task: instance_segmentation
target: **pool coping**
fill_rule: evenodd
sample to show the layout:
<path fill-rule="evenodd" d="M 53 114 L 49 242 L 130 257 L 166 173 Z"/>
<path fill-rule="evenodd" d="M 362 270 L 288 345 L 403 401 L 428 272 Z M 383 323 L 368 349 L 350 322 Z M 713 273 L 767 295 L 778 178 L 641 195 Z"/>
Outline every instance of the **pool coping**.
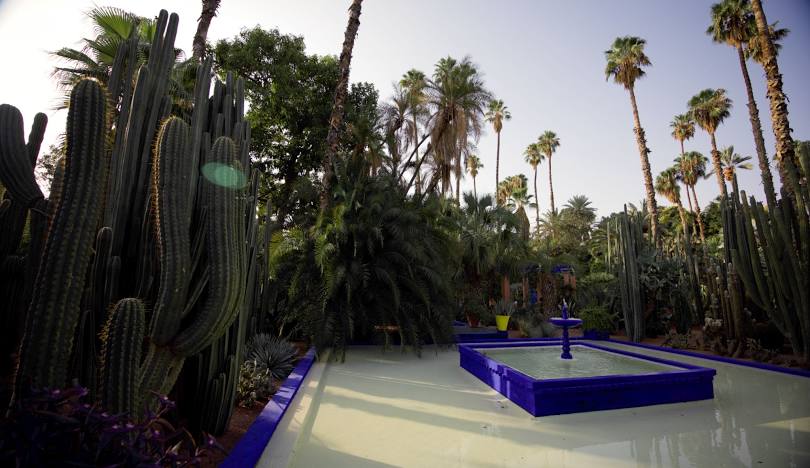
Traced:
<path fill-rule="evenodd" d="M 649 362 L 667 365 L 675 369 L 664 372 L 542 379 L 530 376 L 480 351 L 487 349 L 550 347 L 559 346 L 559 341 L 546 340 L 545 342 L 506 342 L 474 343 L 459 345 L 459 365 L 535 417 L 596 411 L 713 399 L 713 379 L 716 374 L 716 369 L 611 348 L 584 341 L 578 345 Z"/>
<path fill-rule="evenodd" d="M 228 455 L 219 466 L 238 468 L 257 465 L 265 449 L 269 443 L 285 414 L 290 407 L 316 360 L 316 351 L 313 347 L 300 359 L 291 373 L 285 380 L 248 429 Z"/>

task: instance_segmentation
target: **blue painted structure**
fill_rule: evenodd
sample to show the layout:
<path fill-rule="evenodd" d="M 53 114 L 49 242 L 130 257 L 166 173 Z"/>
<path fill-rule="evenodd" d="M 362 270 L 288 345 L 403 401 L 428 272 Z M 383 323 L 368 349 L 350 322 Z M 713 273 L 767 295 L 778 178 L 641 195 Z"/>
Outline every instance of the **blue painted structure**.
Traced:
<path fill-rule="evenodd" d="M 229 468 L 254 467 L 259 461 L 265 448 L 270 440 L 312 366 L 316 358 L 316 350 L 312 347 L 298 362 L 296 366 L 243 436 L 227 457 L 219 466 Z"/>
<path fill-rule="evenodd" d="M 713 378 L 717 371 L 711 369 L 582 342 L 580 345 L 608 352 L 664 364 L 678 368 L 677 370 L 652 374 L 603 376 L 559 379 L 535 379 L 479 352 L 477 349 L 550 346 L 560 346 L 560 341 L 540 343 L 488 343 L 459 345 L 460 365 L 465 369 L 534 416 L 543 416 L 693 401 L 713 398 Z"/>

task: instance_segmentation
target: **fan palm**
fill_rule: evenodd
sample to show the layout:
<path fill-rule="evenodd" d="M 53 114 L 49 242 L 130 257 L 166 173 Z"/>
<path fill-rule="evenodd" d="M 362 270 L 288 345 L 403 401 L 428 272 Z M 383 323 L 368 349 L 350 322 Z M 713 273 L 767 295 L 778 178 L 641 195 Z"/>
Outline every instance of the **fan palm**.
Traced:
<path fill-rule="evenodd" d="M 726 181 L 731 182 L 735 193 L 739 193 L 736 178 L 736 173 L 738 169 L 745 170 L 751 170 L 753 167 L 749 161 L 753 158 L 750 156 L 742 156 L 734 152 L 734 146 L 729 146 L 721 150 L 721 161 L 722 173 Z"/>
<path fill-rule="evenodd" d="M 772 126 L 776 142 L 776 158 L 779 163 L 779 168 L 783 186 L 785 186 L 789 194 L 796 196 L 798 191 L 800 191 L 799 182 L 789 168 L 794 168 L 798 166 L 788 117 L 787 98 L 783 90 L 782 76 L 780 73 L 777 59 L 778 49 L 775 43 L 775 35 L 768 23 L 760 0 L 750 0 L 757 30 L 757 52 L 759 61 L 765 70 L 767 93 L 770 103 Z"/>
<path fill-rule="evenodd" d="M 695 123 L 691 116 L 688 114 L 680 114 L 675 116 L 670 124 L 672 131 L 671 135 L 680 143 L 681 151 L 681 157 L 685 153 L 684 146 L 684 142 L 694 136 L 695 130 Z M 694 211 L 692 204 L 692 197 L 687 189 L 687 196 L 690 212 Z"/>
<path fill-rule="evenodd" d="M 407 94 L 400 85 L 396 84 L 391 98 L 380 106 L 380 113 L 384 129 L 385 141 L 392 163 L 392 173 L 398 176 L 398 170 L 401 160 L 402 153 L 407 151 L 411 140 L 410 135 L 411 124 L 408 118 L 410 111 L 409 102 Z"/>
<path fill-rule="evenodd" d="M 496 189 L 499 185 L 499 171 L 500 137 L 501 131 L 503 126 L 503 122 L 511 119 L 511 114 L 507 107 L 502 100 L 491 100 L 488 105 L 486 116 L 487 121 L 492 124 L 497 136 L 496 161 Z"/>
<path fill-rule="evenodd" d="M 537 187 L 537 166 L 544 160 L 544 156 L 538 143 L 530 143 L 524 152 L 525 160 L 528 163 L 532 166 L 534 176 L 533 177 L 534 193 L 536 208 L 536 226 L 539 226 L 540 217 L 538 192 Z"/>
<path fill-rule="evenodd" d="M 705 245 L 705 227 L 702 218 L 700 205 L 696 195 L 695 186 L 700 179 L 705 177 L 706 173 L 707 158 L 702 154 L 696 151 L 690 151 L 675 159 L 677 171 L 676 177 L 682 181 L 687 188 L 688 193 L 690 189 L 695 202 L 695 209 L 701 240 Z"/>
<path fill-rule="evenodd" d="M 720 192 L 723 197 L 727 197 L 727 191 L 722 174 L 721 169 L 720 153 L 717 148 L 715 134 L 719 126 L 724 120 L 730 116 L 730 110 L 732 106 L 732 100 L 727 97 L 725 89 L 704 89 L 690 99 L 688 102 L 689 111 L 699 126 L 709 134 L 712 148 L 711 152 L 712 156 L 712 160 Z"/>
<path fill-rule="evenodd" d="M 645 75 L 644 67 L 652 64 L 644 52 L 645 40 L 638 37 L 627 36 L 616 38 L 610 49 L 605 52 L 607 62 L 605 70 L 606 79 L 613 78 L 615 83 L 620 84 L 629 91 L 634 121 L 634 129 L 640 156 L 642 172 L 645 185 L 647 206 L 650 213 L 651 229 L 653 236 L 654 243 L 658 244 L 658 213 L 649 160 L 649 150 L 647 146 L 644 131 L 641 125 L 638 110 L 634 89 L 635 82 Z"/>
<path fill-rule="evenodd" d="M 467 170 L 471 176 L 473 180 L 473 189 L 474 187 L 473 195 L 477 200 L 477 195 L 476 178 L 478 174 L 480 169 L 484 167 L 480 159 L 477 155 L 468 155 L 465 162 Z"/>
<path fill-rule="evenodd" d="M 537 143 L 540 151 L 548 162 L 549 191 L 550 193 L 550 203 L 551 211 L 556 213 L 554 198 L 552 176 L 552 156 L 560 145 L 560 141 L 555 132 L 547 130 L 539 136 Z"/>
<path fill-rule="evenodd" d="M 746 61 L 746 54 L 745 49 L 753 36 L 757 35 L 755 20 L 748 0 L 725 0 L 713 5 L 711 11 L 711 23 L 707 32 L 715 42 L 726 44 L 736 49 L 748 99 L 749 118 L 753 134 L 764 189 L 769 205 L 773 205 L 775 201 L 775 194 L 772 175 L 766 151 L 758 109 L 754 96 Z"/>
<path fill-rule="evenodd" d="M 657 193 L 665 197 L 671 203 L 677 206 L 684 235 L 688 233 L 688 225 L 685 212 L 680 195 L 680 187 L 678 183 L 678 173 L 679 169 L 674 166 L 663 171 L 656 177 L 655 186 Z"/>

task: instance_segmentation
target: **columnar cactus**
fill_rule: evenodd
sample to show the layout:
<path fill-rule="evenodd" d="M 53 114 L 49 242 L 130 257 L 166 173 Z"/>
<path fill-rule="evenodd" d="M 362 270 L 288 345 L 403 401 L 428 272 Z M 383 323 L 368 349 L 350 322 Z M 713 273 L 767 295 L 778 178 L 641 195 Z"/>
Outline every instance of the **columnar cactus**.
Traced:
<path fill-rule="evenodd" d="M 141 352 L 145 331 L 145 311 L 143 302 L 137 299 L 127 298 L 119 301 L 112 310 L 102 332 L 103 347 L 101 352 L 102 362 L 102 398 L 107 409 L 117 413 L 137 414 L 138 390 L 136 386 L 141 358 Z"/>
<path fill-rule="evenodd" d="M 621 297 L 621 301 L 627 337 L 636 342 L 640 342 L 644 334 L 644 321 L 642 299 L 642 294 L 639 275 L 639 266 L 637 257 L 642 248 L 643 238 L 641 217 L 628 215 L 626 207 L 624 213 L 619 215 L 618 230 L 618 275 Z"/>
<path fill-rule="evenodd" d="M 80 301 L 92 252 L 92 246 L 100 213 L 102 192 L 106 183 L 108 159 L 104 149 L 106 118 L 106 95 L 100 84 L 92 80 L 83 80 L 76 85 L 71 94 L 67 125 L 67 153 L 63 188 L 42 254 L 46 257 L 37 275 L 33 297 L 26 319 L 25 335 L 21 349 L 20 362 L 17 378 L 18 388 L 24 389 L 29 383 L 39 386 L 61 387 L 66 383 L 68 362 L 71 355 L 75 329 L 80 315 Z"/>

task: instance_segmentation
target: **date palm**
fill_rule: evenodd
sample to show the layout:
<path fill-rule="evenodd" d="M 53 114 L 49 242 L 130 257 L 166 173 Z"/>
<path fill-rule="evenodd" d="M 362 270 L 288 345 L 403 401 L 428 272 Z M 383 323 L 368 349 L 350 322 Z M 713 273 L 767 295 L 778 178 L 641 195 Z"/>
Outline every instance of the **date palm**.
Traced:
<path fill-rule="evenodd" d="M 432 165 L 434 170 L 429 188 L 431 191 L 440 181 L 442 185 L 441 193 L 445 194 L 451 191 L 450 182 L 454 175 L 456 180 L 456 199 L 460 198 L 460 180 L 462 176 L 462 157 L 470 154 L 481 133 L 485 110 L 491 99 L 491 95 L 485 88 L 478 68 L 466 57 L 460 61 L 450 57 L 439 59 L 434 72 L 433 79 L 428 81 L 426 90 L 428 99 L 427 103 L 431 111 L 431 129 Z"/>
<path fill-rule="evenodd" d="M 327 146 L 324 157 L 323 165 L 322 188 L 320 199 L 320 208 L 323 213 L 329 203 L 333 173 L 333 165 L 338 150 L 340 131 L 343 125 L 345 103 L 348 93 L 349 75 L 353 48 L 359 27 L 362 4 L 362 0 L 353 0 L 349 10 L 349 19 L 344 35 L 344 40 L 339 60 L 339 74 L 334 96 L 333 106 L 329 120 L 329 130 L 327 136 Z"/>
<path fill-rule="evenodd" d="M 634 129 L 641 162 L 642 173 L 644 180 L 647 206 L 649 211 L 654 243 L 658 245 L 658 212 L 649 160 L 650 151 L 647 146 L 644 130 L 641 126 L 634 88 L 636 81 L 645 75 L 644 67 L 652 64 L 644 52 L 645 40 L 639 37 L 625 36 L 616 38 L 610 49 L 605 52 L 607 62 L 605 70 L 606 79 L 613 78 L 614 82 L 621 85 L 629 92 L 634 120 Z"/>
<path fill-rule="evenodd" d="M 691 116 L 688 114 L 680 114 L 675 116 L 670 124 L 672 131 L 671 135 L 680 143 L 681 152 L 680 153 L 682 157 L 685 153 L 684 142 L 692 138 L 695 132 L 695 123 Z M 687 189 L 687 196 L 690 212 L 694 212 L 691 195 Z"/>
<path fill-rule="evenodd" d="M 734 152 L 734 146 L 729 146 L 721 150 L 721 164 L 723 176 L 727 182 L 732 183 L 734 192 L 739 193 L 738 187 L 737 186 L 736 173 L 738 169 L 745 170 L 751 170 L 753 166 L 749 161 L 753 158 L 750 156 L 742 156 Z"/>
<path fill-rule="evenodd" d="M 511 119 L 511 114 L 507 107 L 502 100 L 491 100 L 489 103 L 486 114 L 487 121 L 492 124 L 497 136 L 496 159 L 496 189 L 499 185 L 499 170 L 500 138 L 503 122 Z"/>
<path fill-rule="evenodd" d="M 524 152 L 525 161 L 531 165 L 534 173 L 533 177 L 534 193 L 536 208 L 536 226 L 539 226 L 540 221 L 539 202 L 537 186 L 537 166 L 544 160 L 544 156 L 540 148 L 539 144 L 535 142 L 527 146 L 526 150 Z"/>
<path fill-rule="evenodd" d="M 732 106 L 732 100 L 727 97 L 725 89 L 704 89 L 690 99 L 688 105 L 691 114 L 699 126 L 710 135 L 712 161 L 720 192 L 723 198 L 727 197 L 727 189 L 723 178 L 719 151 L 717 147 L 715 134 L 719 126 L 724 120 L 730 116 L 730 110 Z"/>
<path fill-rule="evenodd" d="M 699 229 L 701 241 L 705 244 L 705 227 L 702 218 L 700 205 L 696 195 L 695 186 L 700 179 L 704 178 L 706 174 L 707 158 L 699 152 L 695 151 L 690 151 L 677 158 L 675 166 L 678 170 L 676 175 L 684 184 L 687 188 L 687 192 L 691 190 L 695 203 L 695 211 Z"/>
<path fill-rule="evenodd" d="M 466 159 L 466 167 L 467 171 L 471 176 L 473 180 L 474 191 L 473 192 L 475 198 L 477 199 L 477 193 L 476 178 L 478 174 L 480 169 L 484 167 L 480 159 L 477 155 L 469 155 Z"/>
<path fill-rule="evenodd" d="M 546 160 L 548 161 L 548 174 L 549 182 L 550 202 L 551 212 L 556 213 L 554 198 L 552 175 L 552 156 L 560 145 L 560 141 L 555 132 L 547 130 L 539 136 L 537 143 L 542 155 L 544 155 Z"/>
<path fill-rule="evenodd" d="M 419 122 L 424 120 L 428 114 L 426 106 L 427 96 L 425 91 L 427 86 L 427 78 L 424 72 L 414 69 L 409 69 L 402 77 L 399 82 L 400 86 L 406 93 L 409 110 L 411 128 L 409 133 L 410 139 L 410 143 L 413 147 L 414 154 L 418 157 L 419 136 L 418 138 Z M 415 165 L 416 193 L 420 195 L 422 184 L 419 163 L 419 159 Z M 410 162 L 410 158 L 406 161 L 406 165 Z"/>
<path fill-rule="evenodd" d="M 198 20 L 198 26 L 193 39 L 193 59 L 197 61 L 201 61 L 205 53 L 205 49 L 208 32 L 212 19 L 216 16 L 221 0 L 202 0 L 202 9 L 201 14 Z"/>
<path fill-rule="evenodd" d="M 688 233 L 688 226 L 686 214 L 680 196 L 680 187 L 678 183 L 678 168 L 672 167 L 663 171 L 656 177 L 655 184 L 655 188 L 657 193 L 665 197 L 671 203 L 677 206 L 683 231 L 686 236 Z"/>
<path fill-rule="evenodd" d="M 778 51 L 763 9 L 760 0 L 751 0 L 751 7 L 754 15 L 758 38 L 759 60 L 765 70 L 766 78 L 767 95 L 769 99 L 773 131 L 776 142 L 776 157 L 779 163 L 783 186 L 795 197 L 799 197 L 800 186 L 795 173 L 795 169 L 798 165 L 788 117 L 787 98 L 783 90 L 782 76 L 780 73 L 777 58 Z"/>
<path fill-rule="evenodd" d="M 748 0 L 725 0 L 713 5 L 711 9 L 711 23 L 707 32 L 715 42 L 727 44 L 736 50 L 746 90 L 748 100 L 749 118 L 754 138 L 762 181 L 768 204 L 773 206 L 775 202 L 775 194 L 772 175 L 766 151 L 758 109 L 754 96 L 746 61 L 746 54 L 745 49 L 752 38 L 757 34 L 755 20 Z"/>

